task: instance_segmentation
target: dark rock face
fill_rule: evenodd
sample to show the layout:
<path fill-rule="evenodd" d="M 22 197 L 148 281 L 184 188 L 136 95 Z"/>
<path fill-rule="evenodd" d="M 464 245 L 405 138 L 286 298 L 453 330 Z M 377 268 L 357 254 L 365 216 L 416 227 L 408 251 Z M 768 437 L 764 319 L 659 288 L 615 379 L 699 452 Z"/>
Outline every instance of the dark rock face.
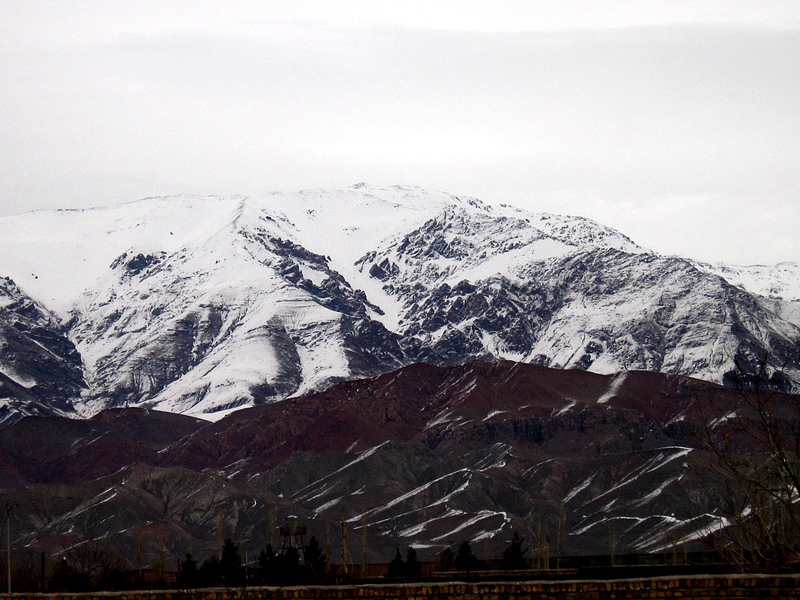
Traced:
<path fill-rule="evenodd" d="M 202 311 L 186 313 L 172 323 L 169 329 L 158 334 L 156 339 L 144 347 L 138 348 L 136 353 L 126 357 L 128 376 L 105 389 L 103 393 L 113 400 L 106 405 L 111 406 L 124 406 L 145 401 L 182 376 L 213 348 L 221 332 L 222 323 L 227 310 L 225 306 L 205 306 Z M 98 361 L 97 372 L 102 378 L 113 377 L 113 372 L 117 367 L 119 357 L 109 356 Z"/>
<path fill-rule="evenodd" d="M 157 265 L 165 258 L 166 253 L 162 252 L 158 254 L 148 254 L 138 253 L 134 255 L 126 252 L 119 256 L 111 265 L 111 270 L 121 270 L 126 276 L 136 276 L 141 274 L 148 269 Z"/>
<path fill-rule="evenodd" d="M 75 347 L 67 337 L 67 331 L 54 317 L 28 297 L 9 278 L 0 278 L 0 398 L 7 399 L 0 411 L 0 424 L 8 424 L 27 414 L 50 414 L 69 413 L 73 410 L 71 400 L 77 398 L 85 388 L 80 357 Z"/>
<path fill-rule="evenodd" d="M 416 364 L 371 379 L 343 382 L 320 394 L 240 410 L 213 425 L 172 414 L 132 409 L 106 411 L 87 421 L 31 417 L 0 431 L 0 478 L 6 487 L 0 499 L 27 503 L 18 542 L 54 550 L 82 539 L 97 538 L 129 555 L 138 547 L 146 564 L 166 550 L 178 556 L 191 549 L 199 558 L 211 554 L 221 533 L 241 541 L 247 551 L 258 552 L 288 514 L 299 515 L 319 540 L 343 518 L 354 532 L 366 522 L 369 556 L 388 561 L 397 546 L 415 545 L 425 556 L 469 538 L 483 554 L 499 554 L 514 529 L 534 545 L 548 537 L 550 553 L 578 554 L 673 551 L 678 540 L 693 540 L 715 511 L 690 465 L 703 457 L 685 423 L 701 418 L 697 402 L 710 398 L 724 403 L 732 391 L 694 379 L 641 372 L 604 376 L 576 370 L 564 371 L 511 362 L 477 362 L 451 367 Z"/>
<path fill-rule="evenodd" d="M 358 319 L 344 318 L 341 323 L 343 340 L 347 349 L 347 357 L 352 373 L 359 377 L 369 376 L 384 372 L 393 368 L 397 368 L 409 362 L 409 352 L 402 346 L 403 338 L 387 330 L 384 325 L 371 319 Z"/>
<path fill-rule="evenodd" d="M 277 272 L 289 283 L 310 294 L 320 305 L 348 316 L 364 318 L 368 308 L 380 310 L 370 304 L 362 291 L 353 289 L 341 274 L 330 268 L 326 257 L 312 252 L 300 245 L 287 239 L 261 233 L 253 237 L 271 254 L 278 257 Z M 303 266 L 325 274 L 325 278 L 319 284 L 303 277 Z M 244 234 L 245 239 L 251 236 Z"/>

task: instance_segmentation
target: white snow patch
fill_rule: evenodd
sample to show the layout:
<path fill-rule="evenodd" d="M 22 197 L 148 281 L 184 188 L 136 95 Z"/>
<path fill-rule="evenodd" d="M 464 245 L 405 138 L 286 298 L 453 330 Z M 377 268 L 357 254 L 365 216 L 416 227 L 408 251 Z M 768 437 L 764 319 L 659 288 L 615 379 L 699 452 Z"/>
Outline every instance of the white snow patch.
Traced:
<path fill-rule="evenodd" d="M 643 465 L 629 474 L 618 483 L 596 497 L 595 500 L 608 496 L 621 488 L 630 484 L 646 473 L 651 473 L 660 469 L 671 462 L 688 454 L 693 451 L 693 448 L 674 446 L 659 448 L 660 452 Z M 616 499 L 604 508 L 608 510 L 616 501 Z M 672 451 L 670 454 L 664 451 Z"/>
<path fill-rule="evenodd" d="M 554 416 L 562 416 L 568 412 L 577 405 L 577 401 L 573 399 L 570 399 L 568 404 L 554 412 Z"/>
<path fill-rule="evenodd" d="M 7 365 L 0 365 L 0 373 L 1 373 L 22 387 L 28 389 L 33 388 L 37 383 L 35 380 L 24 377 L 20 375 L 13 369 Z"/>
<path fill-rule="evenodd" d="M 447 503 L 452 498 L 466 489 L 469 485 L 472 479 L 473 475 L 468 469 L 460 469 L 419 486 L 395 498 L 385 505 L 381 507 L 374 508 L 362 514 L 348 519 L 348 522 L 354 522 L 359 520 L 365 515 L 374 515 L 382 513 L 425 491 L 435 484 L 455 475 L 466 475 L 466 479 L 463 483 L 440 498 L 424 507 L 416 510 L 421 510 Z"/>
<path fill-rule="evenodd" d="M 603 404 L 608 402 L 612 398 L 617 395 L 625 381 L 628 373 L 624 372 L 617 375 L 614 379 L 606 392 L 597 399 L 597 404 Z"/>
<path fill-rule="evenodd" d="M 737 411 L 734 408 L 723 415 L 711 420 L 708 427 L 712 430 L 716 428 L 722 424 L 737 417 L 738 415 Z"/>
<path fill-rule="evenodd" d="M 474 516 L 460 524 L 459 526 L 449 532 L 439 536 L 432 538 L 432 541 L 439 541 L 452 536 L 467 528 L 476 524 L 484 520 L 500 516 L 503 518 L 503 523 L 510 521 L 506 512 L 498 512 L 486 510 L 480 511 Z M 479 535 L 485 536 L 487 532 L 483 532 Z"/>
<path fill-rule="evenodd" d="M 338 504 L 344 497 L 338 497 L 323 504 L 315 509 L 314 513 L 319 513 L 329 509 Z"/>
<path fill-rule="evenodd" d="M 642 506 L 650 502 L 655 499 L 670 485 L 681 480 L 683 476 L 679 475 L 663 481 L 660 485 L 638 501 L 632 506 L 637 507 Z"/>
<path fill-rule="evenodd" d="M 489 413 L 482 421 L 484 422 L 490 419 L 495 416 L 509 412 L 505 410 L 494 410 Z"/>
<path fill-rule="evenodd" d="M 403 537 L 411 537 L 422 533 L 430 524 L 440 520 L 447 519 L 463 514 L 463 511 L 453 509 L 449 509 L 445 514 L 424 521 L 402 530 L 398 532 L 398 536 Z"/>
<path fill-rule="evenodd" d="M 375 454 L 380 448 L 390 443 L 387 441 L 366 450 L 359 454 L 358 457 L 338 469 L 309 484 L 299 491 L 295 496 L 299 499 L 305 491 L 310 490 L 316 486 L 342 472 Z M 321 495 L 321 493 L 314 496 L 312 498 Z"/>
<path fill-rule="evenodd" d="M 582 491 L 588 487 L 593 481 L 595 475 L 593 474 L 579 484 L 574 488 L 564 497 L 563 502 L 566 503 L 573 499 L 575 497 Z"/>
<path fill-rule="evenodd" d="M 426 430 L 439 425 L 459 420 L 462 417 L 453 418 L 453 412 L 450 408 L 446 408 L 436 416 L 433 420 L 428 422 L 424 428 Z"/>

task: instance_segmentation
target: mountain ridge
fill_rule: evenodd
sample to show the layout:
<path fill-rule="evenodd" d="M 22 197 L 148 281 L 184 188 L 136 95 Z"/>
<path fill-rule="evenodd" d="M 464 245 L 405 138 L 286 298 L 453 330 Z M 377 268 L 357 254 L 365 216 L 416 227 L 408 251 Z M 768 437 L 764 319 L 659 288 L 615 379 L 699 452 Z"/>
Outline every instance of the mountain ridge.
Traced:
<path fill-rule="evenodd" d="M 531 213 L 507 206 L 489 206 L 477 200 L 405 186 L 383 187 L 360 185 L 341 190 L 317 190 L 252 197 L 174 197 L 146 199 L 106 209 L 34 213 L 0 220 L 0 274 L 8 274 L 63 320 L 59 326 L 80 354 L 85 385 L 68 397 L 80 415 L 89 416 L 108 407 L 138 405 L 216 419 L 242 407 L 315 392 L 343 380 L 371 376 L 417 362 L 451 365 L 474 360 L 514 360 L 607 373 L 628 369 L 646 369 L 697 376 L 721 383 L 737 366 L 770 355 L 773 369 L 784 369 L 787 382 L 800 383 L 800 367 L 795 356 L 800 337 L 800 309 L 792 293 L 793 262 L 769 272 L 718 267 L 649 252 L 619 232 L 584 218 Z M 745 290 L 754 280 L 769 297 Z"/>

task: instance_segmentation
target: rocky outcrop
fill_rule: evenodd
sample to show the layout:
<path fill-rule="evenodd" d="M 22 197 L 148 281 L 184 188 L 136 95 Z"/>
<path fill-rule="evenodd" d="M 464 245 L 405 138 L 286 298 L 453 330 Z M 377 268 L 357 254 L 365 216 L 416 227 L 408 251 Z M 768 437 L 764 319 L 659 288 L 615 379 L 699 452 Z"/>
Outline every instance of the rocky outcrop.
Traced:
<path fill-rule="evenodd" d="M 9 424 L 27 415 L 73 414 L 72 400 L 77 398 L 85 388 L 82 371 L 81 359 L 74 345 L 67 337 L 67 330 L 54 316 L 23 293 L 10 278 L 0 278 L 0 426 Z"/>

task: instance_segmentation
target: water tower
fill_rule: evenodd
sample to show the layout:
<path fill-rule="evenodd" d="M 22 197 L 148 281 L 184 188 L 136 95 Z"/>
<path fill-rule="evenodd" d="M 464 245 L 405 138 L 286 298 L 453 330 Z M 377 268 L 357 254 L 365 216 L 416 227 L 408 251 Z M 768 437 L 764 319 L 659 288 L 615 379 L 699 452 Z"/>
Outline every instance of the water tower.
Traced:
<path fill-rule="evenodd" d="M 289 548 L 295 548 L 304 561 L 304 537 L 306 533 L 306 527 L 298 523 L 298 517 L 290 514 L 285 525 L 280 527 L 280 534 L 283 539 L 281 553 L 285 554 Z"/>

